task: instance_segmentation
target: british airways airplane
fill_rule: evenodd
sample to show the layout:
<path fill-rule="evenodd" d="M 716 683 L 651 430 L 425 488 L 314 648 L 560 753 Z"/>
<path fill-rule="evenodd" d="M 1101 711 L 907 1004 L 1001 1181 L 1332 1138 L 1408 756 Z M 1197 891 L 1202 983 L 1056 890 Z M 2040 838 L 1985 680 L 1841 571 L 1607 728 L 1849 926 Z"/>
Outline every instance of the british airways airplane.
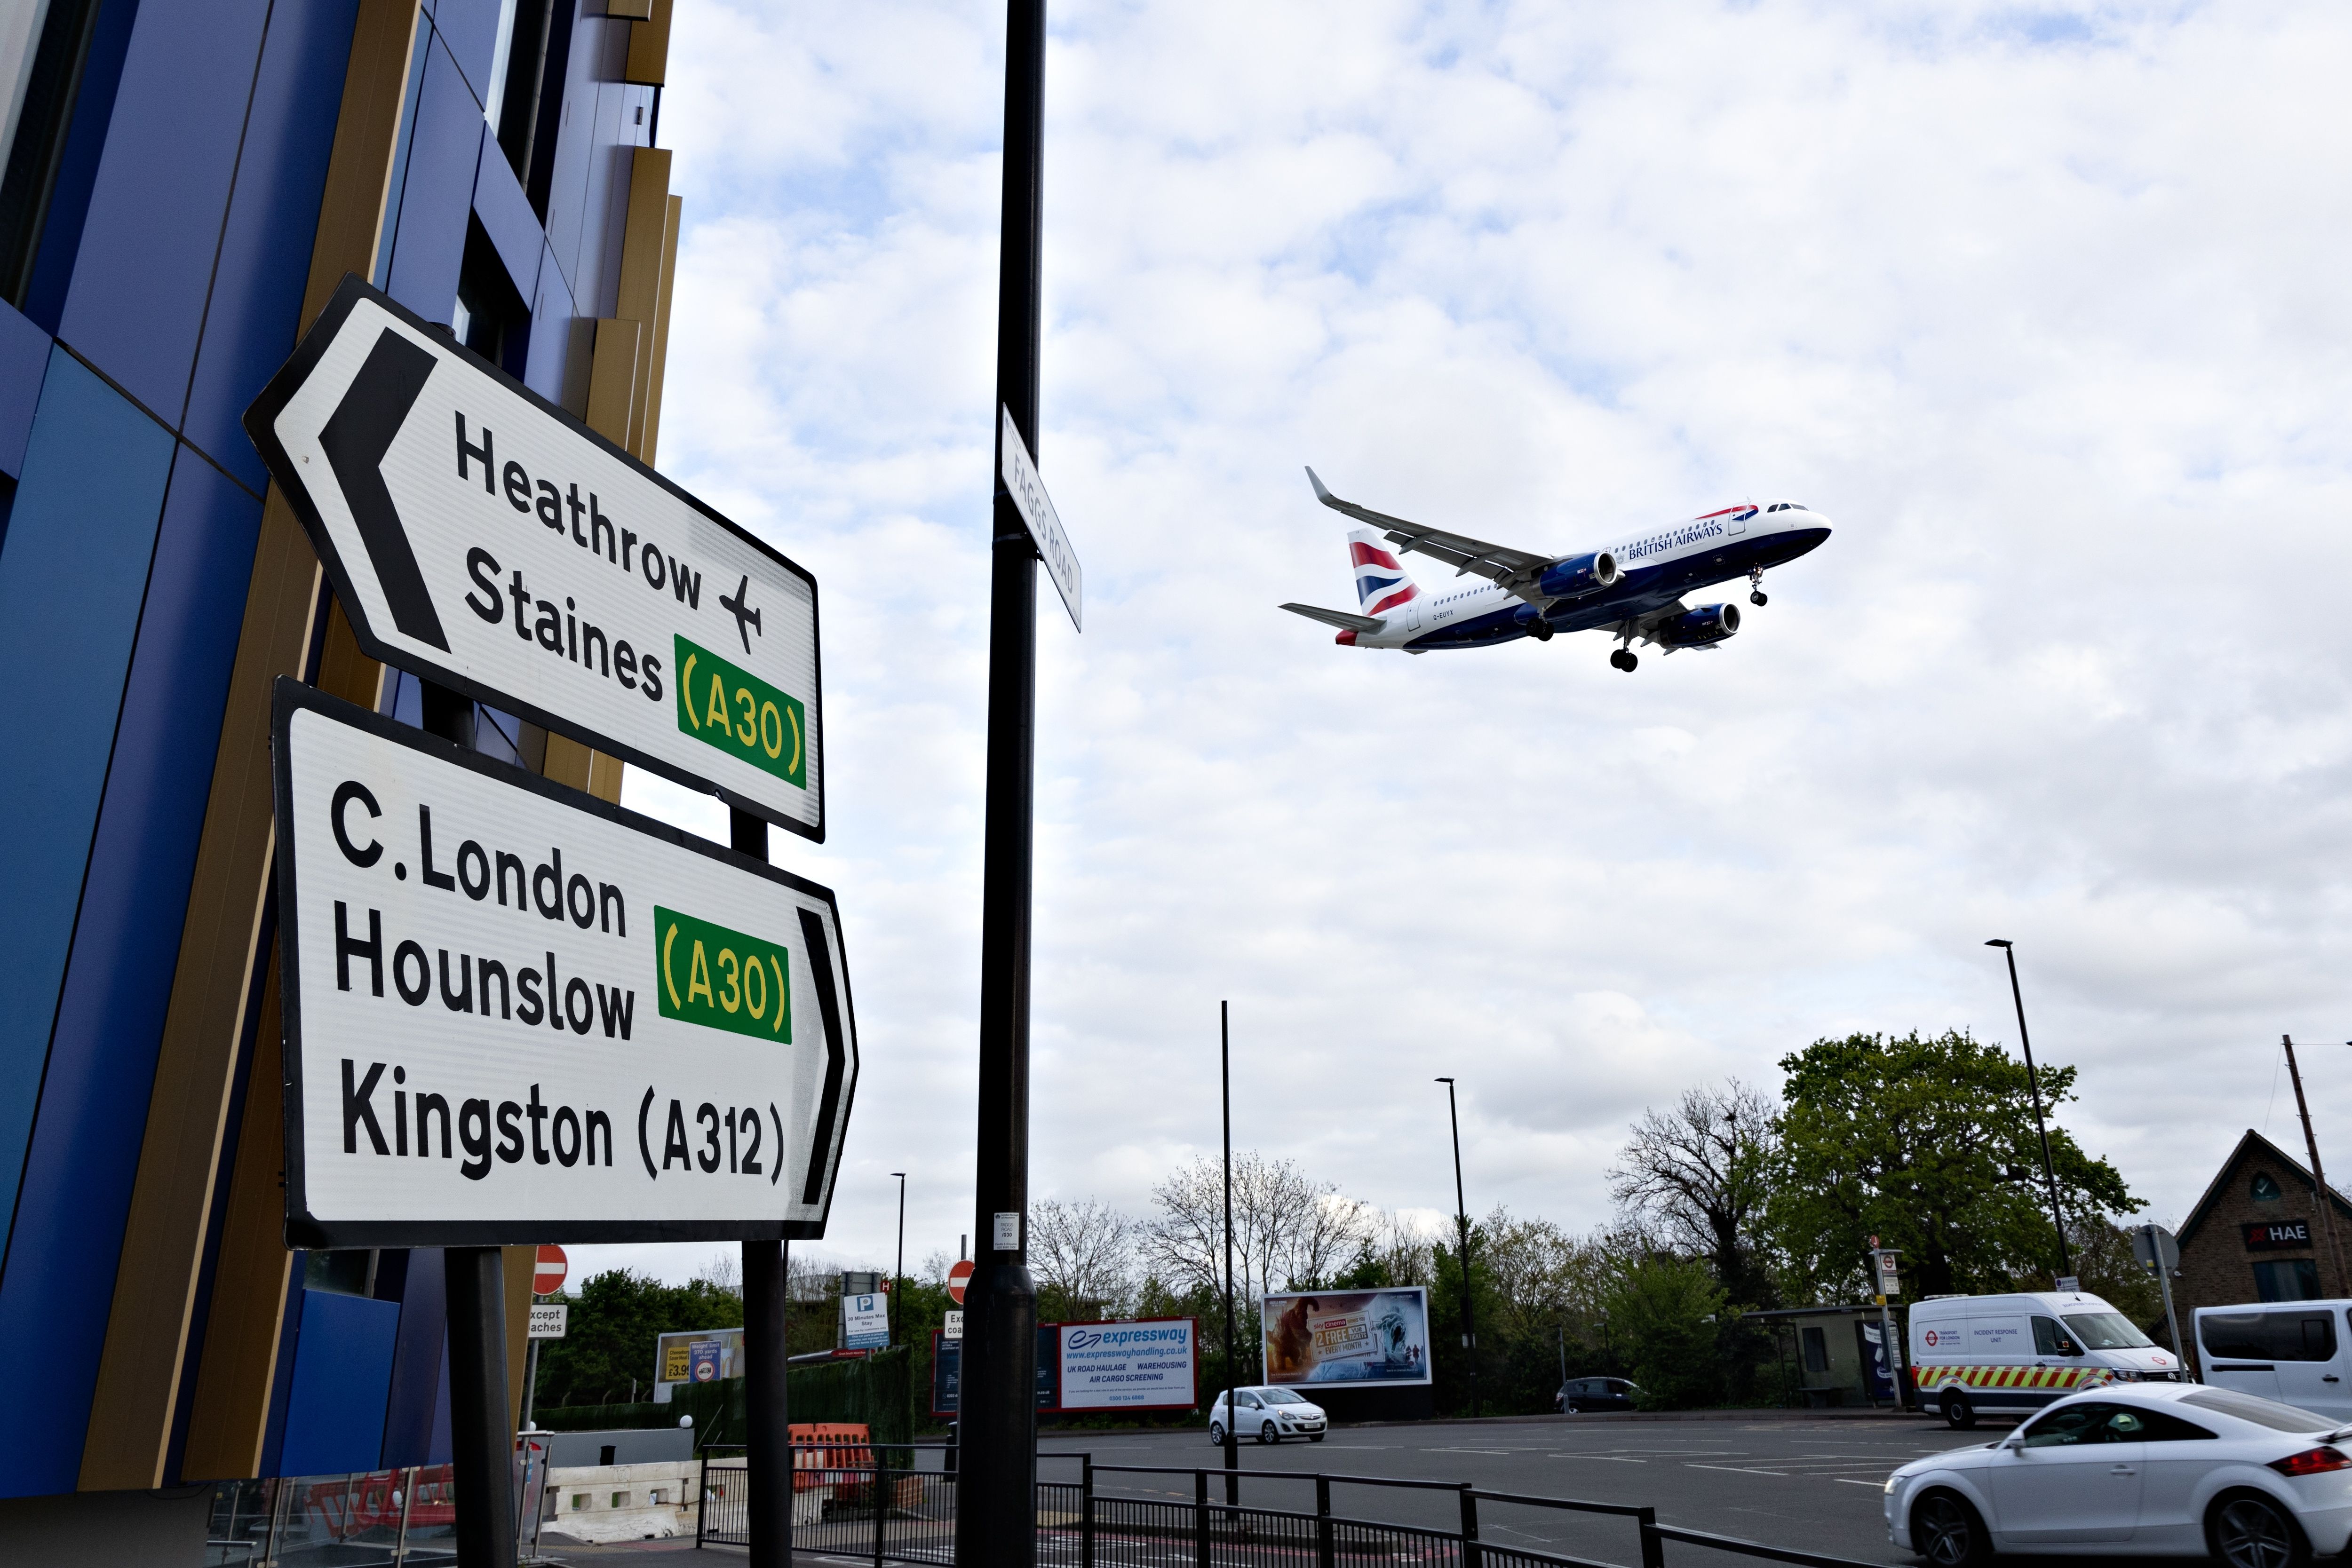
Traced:
<path fill-rule="evenodd" d="M 1307 474 L 1320 502 L 1368 526 L 1348 533 L 1361 613 L 1286 602 L 1286 611 L 1339 628 L 1336 641 L 1342 645 L 1412 652 L 1486 646 L 1529 636 L 1546 642 L 1557 632 L 1601 630 L 1620 644 L 1609 656 L 1612 665 L 1628 674 L 1636 668 L 1635 640 L 1672 651 L 1714 647 L 1738 632 L 1742 614 L 1733 603 L 1686 606 L 1684 594 L 1746 576 L 1752 605 L 1764 606 L 1763 572 L 1814 549 L 1830 537 L 1830 519 L 1798 502 L 1782 500 L 1728 507 L 1645 534 L 1612 548 L 1557 558 L 1522 551 L 1411 523 L 1335 497 L 1309 467 Z M 1441 592 L 1427 593 L 1406 573 L 1390 547 L 1427 555 L 1484 581 Z"/>

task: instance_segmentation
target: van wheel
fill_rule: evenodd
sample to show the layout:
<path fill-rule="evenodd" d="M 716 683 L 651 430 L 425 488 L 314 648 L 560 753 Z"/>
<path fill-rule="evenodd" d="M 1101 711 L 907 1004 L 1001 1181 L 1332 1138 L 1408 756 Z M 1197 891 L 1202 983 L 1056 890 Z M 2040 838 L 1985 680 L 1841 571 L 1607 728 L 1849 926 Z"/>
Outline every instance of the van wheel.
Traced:
<path fill-rule="evenodd" d="M 1977 1415 L 1968 1398 L 1957 1390 L 1948 1390 L 1942 1397 L 1941 1411 L 1944 1418 L 1951 1428 L 1958 1430 L 1973 1429 L 1977 1423 Z"/>
<path fill-rule="evenodd" d="M 2208 1514 L 2205 1529 L 2212 1556 L 2231 1568 L 2303 1568 L 2310 1560 L 2310 1547 L 2294 1520 L 2273 1500 L 2252 1492 L 2238 1492 L 2223 1496 Z"/>
<path fill-rule="evenodd" d="M 1937 1568 L 1979 1568 L 1992 1560 L 1990 1542 L 1980 1517 L 1966 1500 L 1948 1490 L 1930 1490 L 1915 1507 L 1911 1535 L 1914 1549 Z"/>

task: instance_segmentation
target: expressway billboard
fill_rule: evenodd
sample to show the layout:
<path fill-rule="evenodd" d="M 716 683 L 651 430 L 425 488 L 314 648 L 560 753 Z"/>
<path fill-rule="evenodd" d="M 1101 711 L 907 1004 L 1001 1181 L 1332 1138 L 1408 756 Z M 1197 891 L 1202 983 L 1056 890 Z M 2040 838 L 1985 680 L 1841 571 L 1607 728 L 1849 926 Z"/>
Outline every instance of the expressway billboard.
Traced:
<path fill-rule="evenodd" d="M 1426 1289 L 1407 1287 L 1362 1291 L 1303 1291 L 1267 1293 L 1262 1300 L 1266 1383 L 1281 1385 L 1349 1384 L 1363 1385 L 1426 1385 L 1432 1381 Z"/>

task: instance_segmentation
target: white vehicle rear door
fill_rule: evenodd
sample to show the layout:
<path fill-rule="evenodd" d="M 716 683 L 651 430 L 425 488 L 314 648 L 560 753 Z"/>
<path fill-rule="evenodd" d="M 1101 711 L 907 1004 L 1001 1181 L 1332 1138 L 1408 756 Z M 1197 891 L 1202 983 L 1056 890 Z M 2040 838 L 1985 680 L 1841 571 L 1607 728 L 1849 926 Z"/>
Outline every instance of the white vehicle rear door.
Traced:
<path fill-rule="evenodd" d="M 2270 1314 L 2258 1308 L 2242 1312 L 2208 1312 L 2199 1314 L 2198 1329 L 2204 1380 L 2212 1385 L 2274 1401 L 2282 1397 L 2271 1335 Z"/>
<path fill-rule="evenodd" d="M 2137 1421 L 2126 1431 L 2115 1421 L 2124 1407 L 2095 1400 L 2051 1409 L 2021 1429 L 2021 1446 L 2002 1445 L 1987 1469 L 1997 1516 L 1995 1526 L 2005 1543 L 2021 1545 L 2125 1541 L 2137 1525 L 2146 1445 L 2136 1439 Z"/>
<path fill-rule="evenodd" d="M 2334 1421 L 2352 1420 L 2352 1396 L 2347 1394 L 2340 1352 L 2343 1341 L 2334 1309 L 2315 1306 L 2273 1310 L 2266 1314 L 2281 1400 L 2324 1416 Z"/>

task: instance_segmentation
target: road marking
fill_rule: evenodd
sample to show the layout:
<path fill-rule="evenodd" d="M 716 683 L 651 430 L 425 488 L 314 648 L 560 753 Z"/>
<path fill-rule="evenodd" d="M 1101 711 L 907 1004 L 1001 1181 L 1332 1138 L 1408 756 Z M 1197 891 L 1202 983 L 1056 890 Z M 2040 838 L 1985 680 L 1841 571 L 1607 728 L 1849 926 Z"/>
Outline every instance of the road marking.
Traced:
<path fill-rule="evenodd" d="M 1782 1472 L 1777 1470 L 1747 1467 L 1736 1467 L 1703 1464 L 1693 1462 L 1685 1467 L 1720 1471 L 1764 1475 L 1780 1479 L 1790 1479 Z"/>
<path fill-rule="evenodd" d="M 1456 1448 L 1434 1448 L 1419 1450 L 1427 1453 L 1460 1453 L 1507 1457 L 1515 1453 L 1532 1452 L 1525 1449 L 1496 1449 Z"/>
<path fill-rule="evenodd" d="M 1870 1487 L 1883 1487 L 1883 1481 L 1860 1480 L 1843 1477 L 1836 1477 L 1832 1479 L 1843 1484 L 1851 1484 Z"/>
<path fill-rule="evenodd" d="M 1607 1462 L 1619 1462 L 1643 1464 L 1650 1462 L 1646 1459 L 1627 1458 L 1620 1456 L 1599 1454 L 1552 1453 L 1545 1456 L 1559 1458 L 1579 1458 L 1601 1460 Z"/>

